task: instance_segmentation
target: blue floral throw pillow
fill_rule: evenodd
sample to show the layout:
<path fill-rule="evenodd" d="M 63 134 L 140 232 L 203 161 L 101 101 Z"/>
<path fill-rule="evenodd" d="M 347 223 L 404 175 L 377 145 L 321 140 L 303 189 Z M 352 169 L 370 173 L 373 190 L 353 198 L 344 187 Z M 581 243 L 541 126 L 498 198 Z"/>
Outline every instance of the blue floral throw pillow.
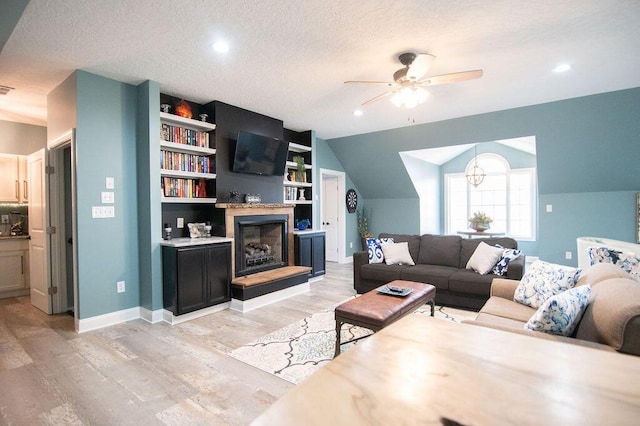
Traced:
<path fill-rule="evenodd" d="M 616 265 L 631 275 L 635 280 L 640 281 L 640 260 L 635 253 L 618 251 L 607 247 L 589 247 L 587 252 L 590 265 L 593 265 L 597 263 L 611 263 Z"/>
<path fill-rule="evenodd" d="M 374 238 L 367 238 L 366 243 L 367 241 L 368 256 L 370 264 L 379 263 L 384 263 L 384 255 L 381 247 L 381 243 L 392 243 L 394 242 L 393 238 L 380 238 L 382 239 Z"/>
<path fill-rule="evenodd" d="M 548 299 L 553 296 L 574 287 L 579 277 L 581 270 L 577 268 L 545 262 L 537 260 L 527 269 L 519 284 L 516 289 L 513 300 L 524 305 L 537 309 Z"/>
<path fill-rule="evenodd" d="M 504 249 L 502 256 L 495 266 L 493 268 L 491 272 L 496 275 L 502 276 L 506 275 L 509 263 L 520 256 L 522 252 L 516 249 Z M 496 245 L 498 247 L 502 246 Z"/>
<path fill-rule="evenodd" d="M 570 336 L 579 322 L 589 303 L 591 289 L 589 285 L 583 285 L 566 291 L 551 297 L 542 305 L 525 325 L 524 329 L 528 330 L 545 332 L 545 333 L 564 336 Z"/>

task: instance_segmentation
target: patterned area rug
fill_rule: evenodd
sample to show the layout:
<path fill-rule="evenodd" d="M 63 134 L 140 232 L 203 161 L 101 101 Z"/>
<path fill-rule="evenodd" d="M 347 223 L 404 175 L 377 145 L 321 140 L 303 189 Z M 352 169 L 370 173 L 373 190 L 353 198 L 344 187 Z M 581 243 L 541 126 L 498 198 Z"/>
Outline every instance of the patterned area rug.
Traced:
<path fill-rule="evenodd" d="M 275 375 L 292 383 L 296 384 L 315 371 L 333 359 L 335 344 L 335 331 L 334 308 L 332 307 L 324 311 L 313 315 L 260 338 L 250 343 L 232 351 L 229 355 L 243 362 Z M 474 319 L 477 313 L 446 307 L 436 306 L 435 319 L 460 322 L 464 319 Z M 341 341 L 345 342 L 360 337 L 372 334 L 371 330 L 348 324 L 344 324 L 341 331 Z M 415 311 L 416 315 L 430 315 L 430 306 L 426 306 Z M 357 342 L 341 345 L 341 352 L 345 352 Z"/>

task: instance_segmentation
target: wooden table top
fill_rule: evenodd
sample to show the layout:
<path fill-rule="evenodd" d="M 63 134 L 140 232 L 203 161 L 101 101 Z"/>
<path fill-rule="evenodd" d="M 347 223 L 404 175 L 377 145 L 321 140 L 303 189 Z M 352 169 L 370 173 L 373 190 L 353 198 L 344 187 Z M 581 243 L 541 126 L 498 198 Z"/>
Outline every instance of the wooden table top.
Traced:
<path fill-rule="evenodd" d="M 443 417 L 465 425 L 533 424 L 602 425 L 638 425 L 640 421 L 640 357 L 611 352 L 475 326 L 455 323 L 420 315 L 409 315 L 358 344 L 309 377 L 279 400 L 251 424 L 258 425 L 389 425 L 442 424 Z"/>

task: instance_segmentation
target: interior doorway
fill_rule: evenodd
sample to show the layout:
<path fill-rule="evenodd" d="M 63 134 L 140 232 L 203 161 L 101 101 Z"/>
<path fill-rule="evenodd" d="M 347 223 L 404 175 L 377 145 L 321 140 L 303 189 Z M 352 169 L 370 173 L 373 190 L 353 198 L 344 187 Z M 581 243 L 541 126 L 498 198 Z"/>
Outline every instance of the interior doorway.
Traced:
<path fill-rule="evenodd" d="M 344 206 L 341 201 L 345 192 L 345 173 L 327 169 L 320 169 L 321 184 L 320 203 L 321 220 L 322 228 L 326 232 L 325 236 L 326 240 L 326 260 L 332 262 L 345 263 L 345 211 Z"/>
<path fill-rule="evenodd" d="M 49 165 L 52 166 L 48 169 L 49 199 L 48 215 L 51 230 L 50 235 L 50 264 L 51 286 L 53 290 L 52 313 L 62 313 L 67 312 L 73 315 L 77 322 L 78 315 L 77 308 L 77 253 L 75 249 L 76 235 L 76 227 L 75 220 L 76 216 L 75 193 L 75 151 L 74 132 L 70 131 L 49 145 Z"/>

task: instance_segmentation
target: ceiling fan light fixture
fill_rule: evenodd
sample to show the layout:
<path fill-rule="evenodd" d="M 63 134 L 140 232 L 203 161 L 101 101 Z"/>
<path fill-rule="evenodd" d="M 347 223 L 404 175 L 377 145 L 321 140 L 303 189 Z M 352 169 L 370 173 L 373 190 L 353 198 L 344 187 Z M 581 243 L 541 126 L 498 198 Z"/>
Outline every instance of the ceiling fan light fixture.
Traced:
<path fill-rule="evenodd" d="M 420 87 L 412 85 L 410 86 L 408 85 L 403 87 L 394 93 L 391 99 L 391 102 L 398 107 L 413 108 L 419 104 L 423 104 L 428 96 L 428 92 L 424 89 Z"/>

